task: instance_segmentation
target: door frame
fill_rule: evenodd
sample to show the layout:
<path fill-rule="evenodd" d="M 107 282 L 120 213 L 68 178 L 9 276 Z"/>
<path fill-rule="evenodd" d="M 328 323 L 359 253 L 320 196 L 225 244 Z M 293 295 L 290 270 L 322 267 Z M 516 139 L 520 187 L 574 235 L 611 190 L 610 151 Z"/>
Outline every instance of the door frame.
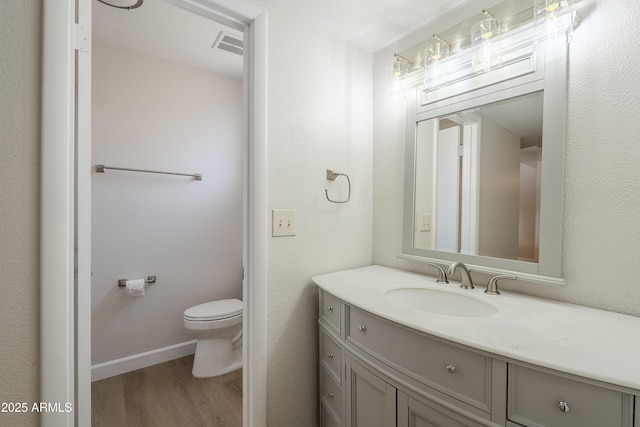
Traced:
<path fill-rule="evenodd" d="M 40 398 L 42 402 L 61 403 L 61 412 L 42 412 L 41 417 L 42 427 L 91 425 L 90 321 L 91 317 L 91 51 L 91 0 L 43 0 L 42 114 L 41 161 L 40 340 Z M 244 85 L 244 114 L 246 145 L 244 167 L 243 298 L 244 302 L 243 391 L 243 425 L 259 427 L 266 426 L 266 300 L 268 223 L 267 206 L 267 14 L 266 10 L 245 0 L 165 0 L 175 5 L 244 31 L 245 40 Z M 65 412 L 66 402 L 71 403 L 73 410 Z"/>

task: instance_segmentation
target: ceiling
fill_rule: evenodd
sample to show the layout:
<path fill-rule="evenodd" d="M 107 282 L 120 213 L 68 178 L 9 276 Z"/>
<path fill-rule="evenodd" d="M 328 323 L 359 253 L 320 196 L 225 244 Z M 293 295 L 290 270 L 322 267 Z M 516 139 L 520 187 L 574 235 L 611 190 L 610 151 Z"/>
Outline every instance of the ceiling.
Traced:
<path fill-rule="evenodd" d="M 93 3 L 93 36 L 95 40 L 124 47 L 151 55 L 166 58 L 236 78 L 242 78 L 242 58 L 229 52 L 211 48 L 219 32 L 223 29 L 242 39 L 240 32 L 158 0 L 147 0 L 140 8 L 129 10 L 112 8 L 97 1 Z M 440 15 L 461 5 L 468 0 L 262 0 L 267 7 L 284 11 L 305 21 L 312 22 L 320 30 L 352 43 L 369 52 L 374 52 L 388 45 Z"/>
<path fill-rule="evenodd" d="M 98 41 L 120 46 L 152 56 L 168 59 L 235 78 L 241 79 L 243 62 L 242 57 L 227 51 L 212 48 L 220 31 L 223 30 L 242 40 L 242 33 L 195 14 L 176 7 L 159 0 L 147 0 L 138 9 L 126 10 L 111 7 L 97 1 L 93 2 L 93 38 Z"/>
<path fill-rule="evenodd" d="M 351 42 L 369 52 L 374 52 L 394 42 L 445 13 L 456 8 L 470 0 L 264 0 L 266 4 L 282 10 L 286 10 L 316 24 L 319 28 L 344 40 Z"/>

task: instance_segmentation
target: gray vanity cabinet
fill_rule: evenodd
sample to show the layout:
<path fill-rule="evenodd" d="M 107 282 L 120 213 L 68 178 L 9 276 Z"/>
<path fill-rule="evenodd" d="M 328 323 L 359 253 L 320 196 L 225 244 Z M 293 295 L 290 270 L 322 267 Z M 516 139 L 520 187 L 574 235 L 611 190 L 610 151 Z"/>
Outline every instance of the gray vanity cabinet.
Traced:
<path fill-rule="evenodd" d="M 348 304 L 321 289 L 320 295 L 319 342 L 320 424 L 324 427 L 397 427 L 459 426 L 546 427 L 640 427 L 640 399 L 622 388 L 608 385 L 512 360 L 507 360 L 405 327 Z"/>
<path fill-rule="evenodd" d="M 341 301 L 329 293 L 321 292 L 319 302 L 319 322 L 320 326 L 319 337 L 319 364 L 320 412 L 320 425 L 324 427 L 343 427 L 342 421 L 345 417 L 344 412 L 343 382 L 345 363 L 345 353 L 343 349 L 343 322 L 345 306 Z"/>

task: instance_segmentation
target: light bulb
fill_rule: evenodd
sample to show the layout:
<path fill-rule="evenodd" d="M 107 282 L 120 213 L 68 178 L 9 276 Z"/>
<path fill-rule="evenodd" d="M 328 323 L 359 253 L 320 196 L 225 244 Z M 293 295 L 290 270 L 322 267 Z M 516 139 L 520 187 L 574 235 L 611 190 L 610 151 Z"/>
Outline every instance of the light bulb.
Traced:
<path fill-rule="evenodd" d="M 434 89 L 446 83 L 446 74 L 443 69 L 447 58 L 449 54 L 449 45 L 443 40 L 434 34 L 434 41 L 425 51 L 425 65 L 424 84 L 427 89 Z"/>
<path fill-rule="evenodd" d="M 536 45 L 546 40 L 555 41 L 560 39 L 565 40 L 562 36 L 567 35 L 567 42 L 569 42 L 573 27 L 573 20 L 574 16 L 573 9 L 573 0 L 534 0 L 534 19 L 535 39 Z"/>
<path fill-rule="evenodd" d="M 472 54 L 472 61 L 473 71 L 477 73 L 483 73 L 500 66 L 502 62 L 499 47 L 500 25 L 499 21 L 492 16 L 487 11 L 483 11 L 487 18 L 476 23 L 471 30 Z"/>

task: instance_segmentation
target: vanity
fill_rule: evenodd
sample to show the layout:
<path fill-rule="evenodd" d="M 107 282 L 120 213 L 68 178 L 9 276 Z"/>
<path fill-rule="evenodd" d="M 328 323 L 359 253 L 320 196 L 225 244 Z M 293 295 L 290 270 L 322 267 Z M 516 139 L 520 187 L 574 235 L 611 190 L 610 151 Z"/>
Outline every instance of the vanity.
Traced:
<path fill-rule="evenodd" d="M 401 78 L 406 110 L 402 237 L 399 259 L 436 266 L 445 282 L 444 266 L 449 265 L 449 277 L 460 270 L 462 282 L 438 283 L 434 278 L 378 265 L 313 277 L 319 288 L 319 404 L 322 427 L 489 426 L 640 427 L 640 318 L 496 290 L 497 278 L 516 280 L 522 285 L 566 286 L 563 270 L 563 224 L 565 129 L 570 34 L 576 19 L 569 2 L 506 0 L 477 15 L 461 11 L 461 23 L 395 55 L 393 77 Z M 482 286 L 472 287 L 470 272 L 493 276 L 488 294 Z"/>
<path fill-rule="evenodd" d="M 640 339 L 640 318 L 507 292 L 488 296 L 481 285 L 471 289 L 461 289 L 458 283 L 438 284 L 433 277 L 375 265 L 313 277 L 319 288 L 319 386 L 321 426 L 371 427 L 378 426 L 519 426 L 640 427 Z"/>

